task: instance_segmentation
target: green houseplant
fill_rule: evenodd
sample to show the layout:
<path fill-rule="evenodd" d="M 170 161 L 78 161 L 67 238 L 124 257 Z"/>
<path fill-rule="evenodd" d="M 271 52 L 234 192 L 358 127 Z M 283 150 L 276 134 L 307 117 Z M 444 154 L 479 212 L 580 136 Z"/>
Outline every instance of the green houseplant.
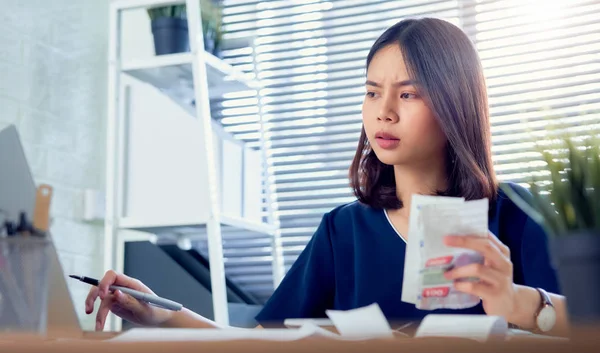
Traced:
<path fill-rule="evenodd" d="M 186 5 L 173 5 L 171 6 L 166 6 L 150 8 L 147 11 L 150 18 L 156 55 L 160 55 L 186 52 L 190 50 L 187 17 Z M 220 56 L 220 45 L 222 41 L 222 11 L 221 6 L 215 3 L 214 0 L 201 0 L 201 15 L 204 44 L 205 50 L 217 56 Z"/>
<path fill-rule="evenodd" d="M 544 186 L 541 181 L 534 178 L 530 184 L 530 195 L 518 194 L 506 185 L 500 186 L 507 196 L 533 220 L 542 226 L 549 237 L 549 251 L 557 272 L 562 294 L 566 296 L 569 315 L 573 322 L 581 323 L 600 322 L 600 301 L 598 295 L 600 291 L 600 146 L 597 138 L 590 138 L 578 144 L 575 139 L 563 137 L 558 141 L 564 153 L 557 153 L 555 148 L 540 151 L 547 165 L 546 170 L 550 176 L 550 181 Z"/>
<path fill-rule="evenodd" d="M 188 26 L 186 16 L 185 5 L 176 5 L 172 6 L 166 6 L 147 9 L 151 22 L 151 27 L 153 35 L 155 51 L 156 55 L 161 55 L 185 52 L 189 51 Z"/>

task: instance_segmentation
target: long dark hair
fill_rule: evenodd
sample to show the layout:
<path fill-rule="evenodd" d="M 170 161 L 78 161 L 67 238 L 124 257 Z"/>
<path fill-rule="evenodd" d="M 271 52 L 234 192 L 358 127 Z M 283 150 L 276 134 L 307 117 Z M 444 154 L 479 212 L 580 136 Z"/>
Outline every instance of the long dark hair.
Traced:
<path fill-rule="evenodd" d="M 447 138 L 446 159 L 446 166 L 448 181 L 448 190 L 438 190 L 438 195 L 459 196 L 469 200 L 487 197 L 491 201 L 495 200 L 498 187 L 495 176 L 491 154 L 491 140 L 489 124 L 489 112 L 486 86 L 480 61 L 474 46 L 464 32 L 450 23 L 439 19 L 429 18 L 402 20 L 385 31 L 373 45 L 367 57 L 366 64 L 367 71 L 372 59 L 379 50 L 390 45 L 399 45 L 411 79 L 419 83 L 417 89 L 436 118 Z M 350 170 L 350 183 L 354 193 L 360 202 L 376 208 L 401 208 L 404 204 L 397 197 L 393 166 L 384 164 L 377 158 L 368 141 L 363 127 L 357 149 Z"/>

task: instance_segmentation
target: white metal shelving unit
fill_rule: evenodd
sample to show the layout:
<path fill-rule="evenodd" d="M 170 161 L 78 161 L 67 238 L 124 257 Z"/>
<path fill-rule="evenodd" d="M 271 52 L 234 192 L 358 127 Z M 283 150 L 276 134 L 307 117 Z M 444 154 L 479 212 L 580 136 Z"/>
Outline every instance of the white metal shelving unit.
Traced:
<path fill-rule="evenodd" d="M 210 100 L 229 92 L 258 88 L 257 83 L 242 72 L 209 53 L 205 53 L 202 32 L 200 0 L 115 0 L 110 3 L 107 146 L 105 237 L 104 268 L 123 272 L 125 242 L 142 239 L 156 241 L 167 234 L 176 238 L 204 231 L 208 242 L 214 315 L 217 323 L 227 325 L 229 321 L 224 270 L 222 242 L 222 227 L 269 234 L 275 238 L 276 232 L 269 204 L 266 222 L 227 215 L 220 213 L 220 185 L 215 169 L 216 163 L 213 139 L 228 135 L 218 123 L 211 118 Z M 126 112 L 127 92 L 123 82 L 132 77 L 155 87 L 185 110 L 197 122 L 202 142 L 197 154 L 206 162 L 207 184 L 198 186 L 207 197 L 208 212 L 200 212 L 194 216 L 157 218 L 153 217 L 130 217 L 123 214 L 126 190 L 127 143 L 128 133 Z M 123 61 L 121 46 L 122 11 L 138 9 L 186 3 L 191 52 Z M 119 319 L 111 315 L 109 319 L 109 327 L 114 330 L 121 330 L 121 323 Z M 274 248 L 274 268 L 283 267 L 279 252 Z M 282 270 L 274 271 L 274 285 L 278 284 L 283 274 Z M 137 235 L 121 236 L 121 230 L 133 230 L 141 232 Z M 263 154 L 262 165 L 266 173 L 267 165 Z M 264 153 L 264 140 L 261 135 L 261 143 Z M 267 185 L 267 200 L 270 193 Z"/>

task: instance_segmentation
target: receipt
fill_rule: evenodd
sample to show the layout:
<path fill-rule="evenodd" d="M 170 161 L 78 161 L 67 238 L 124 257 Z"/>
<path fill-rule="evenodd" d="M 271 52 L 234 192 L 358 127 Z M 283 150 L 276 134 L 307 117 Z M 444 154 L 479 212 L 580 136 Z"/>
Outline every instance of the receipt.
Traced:
<path fill-rule="evenodd" d="M 335 310 L 327 310 L 326 313 L 334 325 L 341 336 L 348 338 L 393 338 L 393 332 L 388 322 L 377 302 L 368 306 L 345 311 Z"/>
<path fill-rule="evenodd" d="M 446 246 L 442 239 L 447 235 L 478 235 L 486 238 L 488 231 L 488 199 L 482 199 L 473 201 L 467 201 L 460 204 L 430 204 L 422 207 L 417 220 L 417 225 L 422 231 L 422 240 L 419 245 L 421 262 L 418 273 L 419 281 L 419 292 L 417 296 L 416 307 L 423 310 L 446 309 L 463 309 L 477 305 L 481 301 L 479 297 L 464 293 L 456 290 L 453 285 L 453 281 L 445 278 L 444 273 L 452 268 L 475 263 L 483 263 L 483 258 L 481 254 L 472 250 Z M 466 278 L 465 281 L 476 281 L 478 278 Z"/>
<path fill-rule="evenodd" d="M 507 323 L 504 318 L 498 316 L 478 315 L 458 315 L 446 314 L 442 315 L 436 314 L 431 314 L 426 316 L 420 325 L 416 333 L 415 337 L 458 337 L 476 340 L 483 342 L 493 339 L 498 339 L 503 340 L 507 338 L 509 332 Z"/>
<path fill-rule="evenodd" d="M 427 205 L 440 205 L 444 204 L 455 205 L 459 205 L 464 203 L 464 198 L 421 195 L 416 194 L 412 196 L 409 222 L 408 237 L 405 253 L 405 259 L 401 301 L 409 303 L 416 304 L 420 286 L 419 272 L 421 267 L 421 257 L 420 244 L 423 238 L 422 222 L 418 222 L 420 216 L 420 212 L 423 207 Z"/>

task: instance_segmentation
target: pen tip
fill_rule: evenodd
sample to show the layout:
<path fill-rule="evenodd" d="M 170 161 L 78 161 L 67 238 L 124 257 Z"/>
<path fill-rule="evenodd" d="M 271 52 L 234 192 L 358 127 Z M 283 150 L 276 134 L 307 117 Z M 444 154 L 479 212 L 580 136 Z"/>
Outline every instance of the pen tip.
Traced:
<path fill-rule="evenodd" d="M 70 278 L 79 279 L 80 279 L 80 277 L 76 275 L 69 275 Z"/>

